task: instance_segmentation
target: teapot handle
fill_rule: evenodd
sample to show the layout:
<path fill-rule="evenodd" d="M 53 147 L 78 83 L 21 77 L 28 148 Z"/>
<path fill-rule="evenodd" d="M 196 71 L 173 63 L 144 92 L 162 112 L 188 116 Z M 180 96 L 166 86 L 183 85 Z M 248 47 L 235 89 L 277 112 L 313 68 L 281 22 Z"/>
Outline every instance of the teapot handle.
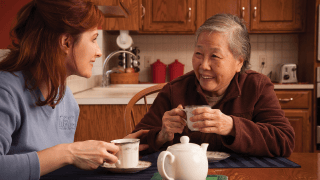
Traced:
<path fill-rule="evenodd" d="M 175 158 L 173 154 L 171 152 L 167 151 L 162 151 L 159 156 L 157 161 L 157 165 L 159 173 L 163 178 L 170 180 L 174 180 L 174 178 L 169 177 L 165 171 L 164 165 L 166 157 L 166 156 L 170 156 L 170 162 L 168 163 L 172 164 L 173 163 Z"/>

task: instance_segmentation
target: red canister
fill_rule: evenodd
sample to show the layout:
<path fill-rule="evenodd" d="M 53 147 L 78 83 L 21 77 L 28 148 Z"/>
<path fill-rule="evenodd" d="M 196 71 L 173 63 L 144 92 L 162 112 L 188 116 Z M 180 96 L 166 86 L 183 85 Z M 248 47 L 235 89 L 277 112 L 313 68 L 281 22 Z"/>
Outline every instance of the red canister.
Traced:
<path fill-rule="evenodd" d="M 151 68 L 152 72 L 153 83 L 165 83 L 166 73 L 166 65 L 163 63 L 158 59 L 157 60 L 155 63 L 151 64 Z"/>
<path fill-rule="evenodd" d="M 170 81 L 171 81 L 176 78 L 182 75 L 183 75 L 184 71 L 184 64 L 180 63 L 176 58 L 175 62 L 174 62 L 169 65 Z"/>

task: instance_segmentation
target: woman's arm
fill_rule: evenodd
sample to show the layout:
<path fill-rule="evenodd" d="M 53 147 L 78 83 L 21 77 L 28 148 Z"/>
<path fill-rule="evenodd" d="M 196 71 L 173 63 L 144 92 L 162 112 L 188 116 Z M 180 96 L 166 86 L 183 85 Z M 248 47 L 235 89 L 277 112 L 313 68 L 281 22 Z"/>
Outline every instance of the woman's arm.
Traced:
<path fill-rule="evenodd" d="M 92 170 L 98 168 L 103 162 L 114 163 L 118 160 L 114 154 L 120 149 L 112 143 L 102 142 L 104 141 L 98 141 L 90 140 L 88 141 L 78 142 L 67 144 L 60 144 L 50 148 L 37 152 L 39 158 L 40 166 L 40 176 L 41 176 L 67 165 L 71 164 L 79 168 L 87 170 Z"/>
<path fill-rule="evenodd" d="M 233 142 L 231 144 L 224 140 L 224 145 L 229 148 L 236 152 L 260 156 L 290 156 L 294 148 L 295 138 L 294 130 L 285 116 L 283 111 L 275 94 L 273 85 L 269 79 L 266 77 L 261 80 L 260 86 L 258 86 L 259 90 L 257 90 L 257 99 L 254 105 L 254 109 L 252 115 L 252 119 L 248 119 L 244 117 L 236 116 L 232 116 L 234 122 L 235 132 L 235 137 Z"/>

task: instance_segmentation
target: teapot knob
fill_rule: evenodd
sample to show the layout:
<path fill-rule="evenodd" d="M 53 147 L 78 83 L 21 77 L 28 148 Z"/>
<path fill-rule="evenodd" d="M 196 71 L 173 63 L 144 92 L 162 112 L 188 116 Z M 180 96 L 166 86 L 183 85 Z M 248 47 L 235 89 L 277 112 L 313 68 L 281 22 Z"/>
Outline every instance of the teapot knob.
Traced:
<path fill-rule="evenodd" d="M 190 140 L 188 136 L 182 136 L 180 139 L 181 143 L 184 144 L 185 144 L 189 143 L 189 139 Z"/>

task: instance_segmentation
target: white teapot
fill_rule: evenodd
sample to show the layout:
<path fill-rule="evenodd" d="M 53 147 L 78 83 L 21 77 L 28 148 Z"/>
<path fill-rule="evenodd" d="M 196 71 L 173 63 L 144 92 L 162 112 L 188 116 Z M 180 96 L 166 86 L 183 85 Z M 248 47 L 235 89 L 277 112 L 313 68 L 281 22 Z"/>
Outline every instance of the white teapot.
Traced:
<path fill-rule="evenodd" d="M 208 146 L 208 143 L 202 143 L 201 146 L 193 143 L 189 143 L 189 136 L 182 136 L 180 139 L 181 143 L 173 145 L 168 147 L 166 151 L 161 152 L 158 158 L 157 163 L 157 167 L 160 174 L 162 178 L 170 180 L 205 180 L 207 176 L 208 172 L 208 160 L 206 154 Z"/>

